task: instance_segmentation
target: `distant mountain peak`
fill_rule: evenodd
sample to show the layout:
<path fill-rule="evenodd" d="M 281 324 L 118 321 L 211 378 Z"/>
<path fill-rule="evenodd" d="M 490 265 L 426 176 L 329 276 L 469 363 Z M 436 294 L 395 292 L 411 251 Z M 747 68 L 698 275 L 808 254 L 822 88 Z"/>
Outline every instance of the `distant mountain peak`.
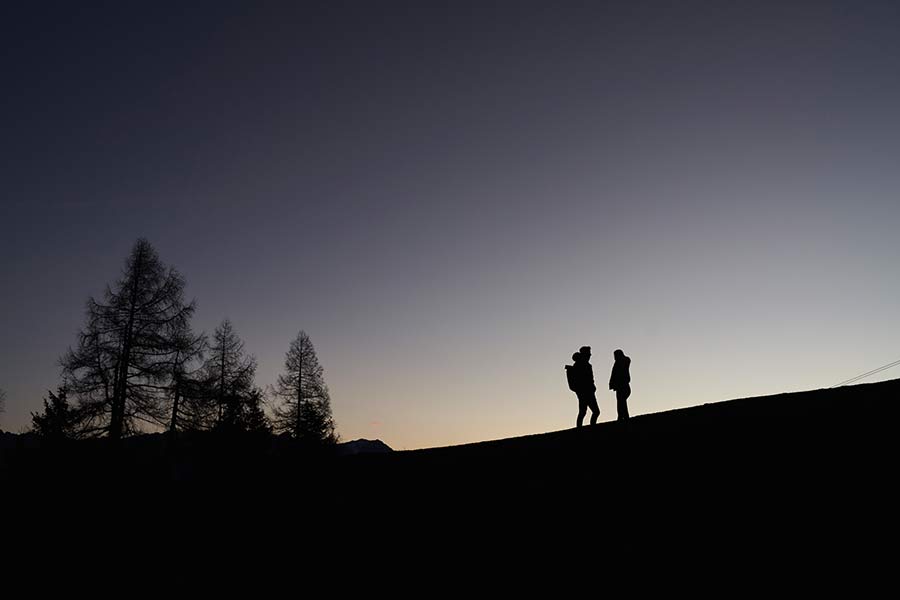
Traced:
<path fill-rule="evenodd" d="M 375 453 L 384 453 L 394 451 L 389 446 L 379 439 L 372 440 L 364 439 L 358 439 L 352 441 L 341 443 L 337 445 L 337 451 L 338 455 L 349 455 Z"/>

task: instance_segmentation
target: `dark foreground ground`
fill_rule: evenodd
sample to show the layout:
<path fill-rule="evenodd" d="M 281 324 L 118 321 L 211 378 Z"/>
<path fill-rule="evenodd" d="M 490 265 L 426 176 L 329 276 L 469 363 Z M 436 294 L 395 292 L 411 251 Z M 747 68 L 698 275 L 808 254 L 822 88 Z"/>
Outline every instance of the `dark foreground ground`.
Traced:
<path fill-rule="evenodd" d="M 5 450 L 0 477 L 7 514 L 39 515 L 45 536 L 72 529 L 88 529 L 100 536 L 133 535 L 220 540 L 225 546 L 243 538 L 254 548 L 273 548 L 283 540 L 329 540 L 351 556 L 370 560 L 395 547 L 411 552 L 463 546 L 478 555 L 500 557 L 511 551 L 541 555 L 573 551 L 589 557 L 604 551 L 635 556 L 664 551 L 683 553 L 700 545 L 705 553 L 741 553 L 759 558 L 862 557 L 874 567 L 896 560 L 898 496 L 895 421 L 900 393 L 900 380 L 879 383 L 731 401 L 633 418 L 626 428 L 617 423 L 454 447 L 341 457 L 317 456 L 288 445 L 274 448 L 269 440 L 187 439 L 172 448 L 161 435 L 132 440 L 113 453 L 103 444 L 75 444 L 62 449 L 19 447 Z"/>

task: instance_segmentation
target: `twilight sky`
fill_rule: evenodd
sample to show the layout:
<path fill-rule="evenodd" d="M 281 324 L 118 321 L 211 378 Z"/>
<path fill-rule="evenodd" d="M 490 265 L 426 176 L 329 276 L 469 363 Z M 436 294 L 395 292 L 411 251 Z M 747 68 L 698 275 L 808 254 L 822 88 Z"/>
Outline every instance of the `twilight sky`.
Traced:
<path fill-rule="evenodd" d="M 573 427 L 578 403 L 566 386 L 563 366 L 580 345 L 592 345 L 602 420 L 615 419 L 615 399 L 605 386 L 616 347 L 632 357 L 632 415 L 739 397 L 824 387 L 900 358 L 897 267 L 900 250 L 900 4 L 892 1 L 842 2 L 490 2 L 66 2 L 0 9 L 0 225 L 0 387 L 8 393 L 0 428 L 19 432 L 59 380 L 58 360 L 82 325 L 85 300 L 115 280 L 136 237 L 145 236 L 188 279 L 187 294 L 199 301 L 194 327 L 209 332 L 227 315 L 258 361 L 257 385 L 274 384 L 290 342 L 302 327 L 309 333 L 325 371 L 338 431 L 344 439 L 380 438 L 396 449 L 463 443 Z"/>

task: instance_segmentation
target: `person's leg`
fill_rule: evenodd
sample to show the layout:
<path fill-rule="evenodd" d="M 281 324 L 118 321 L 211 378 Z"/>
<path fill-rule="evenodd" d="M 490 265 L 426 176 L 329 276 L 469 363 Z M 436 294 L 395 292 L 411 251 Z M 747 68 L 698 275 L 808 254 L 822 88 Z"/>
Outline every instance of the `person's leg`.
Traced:
<path fill-rule="evenodd" d="M 625 386 L 617 390 L 616 389 L 617 403 L 618 420 L 627 420 L 629 416 L 627 405 L 627 400 L 631 393 L 630 386 Z"/>
<path fill-rule="evenodd" d="M 577 427 L 582 427 L 584 417 L 587 411 L 587 402 L 582 394 L 578 394 L 579 406 L 579 412 L 577 418 Z"/>
<path fill-rule="evenodd" d="M 591 394 L 589 406 L 592 412 L 590 422 L 591 425 L 595 425 L 599 416 L 600 410 L 596 398 L 596 394 Z"/>

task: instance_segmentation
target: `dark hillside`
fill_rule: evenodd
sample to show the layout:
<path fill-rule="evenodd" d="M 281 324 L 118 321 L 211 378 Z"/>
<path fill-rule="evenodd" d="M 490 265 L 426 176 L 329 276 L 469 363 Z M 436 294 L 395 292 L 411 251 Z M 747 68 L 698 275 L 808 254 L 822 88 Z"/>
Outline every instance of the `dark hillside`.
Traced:
<path fill-rule="evenodd" d="M 895 420 L 900 392 L 900 380 L 881 383 L 743 399 L 635 417 L 626 428 L 617 423 L 468 445 L 351 458 L 340 465 L 342 497 L 350 510 L 358 498 L 366 498 L 366 510 L 379 511 L 400 521 L 418 514 L 428 518 L 575 530 L 603 520 L 605 535 L 629 544 L 640 543 L 640 535 L 657 537 L 666 532 L 712 536 L 731 546 L 745 537 L 791 540 L 806 547 L 823 542 L 831 549 L 837 540 L 866 540 L 876 531 L 896 533 L 894 480 L 896 453 Z"/>
<path fill-rule="evenodd" d="M 32 436 L 4 439 L 2 478 L 7 499 L 42 497 L 101 523 L 112 510 L 215 535 L 222 522 L 266 544 L 282 537 L 313 535 L 317 530 L 337 540 L 389 539 L 405 545 L 477 538 L 486 544 L 514 545 L 531 535 L 567 535 L 594 532 L 608 548 L 638 550 L 643 544 L 681 544 L 696 539 L 734 549 L 763 544 L 771 551 L 809 550 L 874 552 L 878 541 L 896 537 L 895 426 L 900 380 L 871 384 L 729 401 L 631 418 L 627 428 L 617 423 L 444 448 L 338 456 L 316 455 L 283 439 L 259 437 L 236 440 L 209 435 L 184 438 L 173 448 L 162 434 L 126 439 L 115 453 L 102 440 L 72 443 L 64 448 L 42 448 Z"/>

